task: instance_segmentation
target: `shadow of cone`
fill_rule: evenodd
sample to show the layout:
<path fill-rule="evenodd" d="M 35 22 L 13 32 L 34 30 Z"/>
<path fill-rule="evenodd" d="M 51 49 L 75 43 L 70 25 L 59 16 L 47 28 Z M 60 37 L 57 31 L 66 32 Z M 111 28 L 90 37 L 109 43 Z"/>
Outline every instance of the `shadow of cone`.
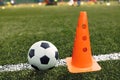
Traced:
<path fill-rule="evenodd" d="M 80 12 L 80 15 L 78 20 L 78 24 L 77 26 L 75 39 L 74 44 L 72 55 L 72 57 L 70 57 L 66 58 L 67 66 L 68 66 L 68 70 L 72 73 L 77 73 L 88 72 L 97 71 L 101 69 L 101 68 L 97 62 L 92 58 L 90 43 L 89 35 L 88 22 L 87 17 L 87 13 L 83 11 L 84 12 Z"/>

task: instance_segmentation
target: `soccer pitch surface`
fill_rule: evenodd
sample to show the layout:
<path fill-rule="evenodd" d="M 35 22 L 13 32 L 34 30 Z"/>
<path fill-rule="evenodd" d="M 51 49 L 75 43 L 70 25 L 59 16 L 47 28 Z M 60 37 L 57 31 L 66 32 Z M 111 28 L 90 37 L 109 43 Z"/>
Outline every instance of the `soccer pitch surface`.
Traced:
<path fill-rule="evenodd" d="M 103 55 L 113 53 L 119 53 L 120 51 L 120 19 L 120 5 L 116 2 L 110 4 L 110 6 L 106 6 L 105 4 L 95 4 L 83 5 L 79 7 L 70 6 L 66 5 L 58 6 L 41 6 L 35 5 L 34 7 L 32 6 L 23 6 L 7 7 L 3 10 L 1 6 L 0 8 L 0 65 L 7 65 L 12 64 L 27 63 L 27 57 L 28 51 L 31 45 L 36 42 L 42 40 L 46 40 L 51 42 L 58 48 L 59 52 L 59 58 L 62 59 L 71 56 L 74 40 L 78 18 L 80 11 L 86 11 L 88 16 L 89 29 L 92 52 L 93 55 Z M 73 74 L 68 72 L 67 67 L 63 66 L 55 67 L 54 69 L 46 71 L 36 71 L 29 69 L 19 71 L 7 72 L 0 72 L 0 80 L 119 80 L 120 76 L 120 60 L 107 60 L 109 61 L 104 61 L 98 62 L 101 67 L 102 67 L 101 71 L 95 72 L 83 73 L 77 74 Z"/>

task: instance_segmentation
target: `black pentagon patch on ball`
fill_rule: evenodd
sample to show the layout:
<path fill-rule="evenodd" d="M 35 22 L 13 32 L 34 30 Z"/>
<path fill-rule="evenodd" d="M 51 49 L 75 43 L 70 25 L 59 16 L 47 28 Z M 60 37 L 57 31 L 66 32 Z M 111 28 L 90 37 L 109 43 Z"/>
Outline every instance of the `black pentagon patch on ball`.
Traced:
<path fill-rule="evenodd" d="M 29 51 L 29 56 L 31 59 L 34 55 L 34 51 L 36 50 L 32 49 Z"/>
<path fill-rule="evenodd" d="M 31 65 L 35 70 L 39 70 L 39 68 L 33 65 Z"/>
<path fill-rule="evenodd" d="M 50 70 L 56 67 L 54 66 L 52 67 L 51 67 L 47 70 Z"/>
<path fill-rule="evenodd" d="M 43 42 L 43 44 L 42 42 L 40 46 L 45 49 L 49 48 L 50 47 L 48 43 Z"/>
<path fill-rule="evenodd" d="M 41 64 L 48 64 L 48 63 L 50 59 L 45 55 L 46 56 L 41 57 L 40 60 Z"/>
<path fill-rule="evenodd" d="M 55 57 L 57 61 L 58 59 L 58 55 L 59 57 L 58 52 L 57 50 L 55 53 Z"/>

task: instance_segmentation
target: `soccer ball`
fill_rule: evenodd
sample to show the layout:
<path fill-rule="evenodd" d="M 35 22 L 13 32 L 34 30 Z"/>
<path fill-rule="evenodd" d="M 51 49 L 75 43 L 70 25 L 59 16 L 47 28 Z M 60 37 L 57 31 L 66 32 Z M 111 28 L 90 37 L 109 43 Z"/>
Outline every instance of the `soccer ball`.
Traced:
<path fill-rule="evenodd" d="M 51 42 L 45 41 L 40 41 L 35 43 L 34 43 L 31 47 L 28 52 L 28 61 L 29 63 L 34 69 L 39 70 L 46 70 L 54 68 L 57 63 L 58 59 L 58 50 Z"/>

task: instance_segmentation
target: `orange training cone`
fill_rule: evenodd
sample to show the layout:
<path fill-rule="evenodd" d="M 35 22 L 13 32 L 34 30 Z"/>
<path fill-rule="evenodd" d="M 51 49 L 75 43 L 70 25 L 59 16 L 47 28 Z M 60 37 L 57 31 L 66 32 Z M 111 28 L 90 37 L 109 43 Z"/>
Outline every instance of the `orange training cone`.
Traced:
<path fill-rule="evenodd" d="M 68 66 L 68 70 L 73 73 L 89 72 L 100 70 L 101 68 L 99 65 L 92 57 L 90 44 L 89 33 L 88 27 L 87 14 L 86 12 L 80 12 L 79 20 L 78 21 L 78 25 L 76 31 L 76 35 L 74 43 L 73 53 L 72 54 L 72 58 L 70 57 L 66 58 L 67 66 Z"/>

